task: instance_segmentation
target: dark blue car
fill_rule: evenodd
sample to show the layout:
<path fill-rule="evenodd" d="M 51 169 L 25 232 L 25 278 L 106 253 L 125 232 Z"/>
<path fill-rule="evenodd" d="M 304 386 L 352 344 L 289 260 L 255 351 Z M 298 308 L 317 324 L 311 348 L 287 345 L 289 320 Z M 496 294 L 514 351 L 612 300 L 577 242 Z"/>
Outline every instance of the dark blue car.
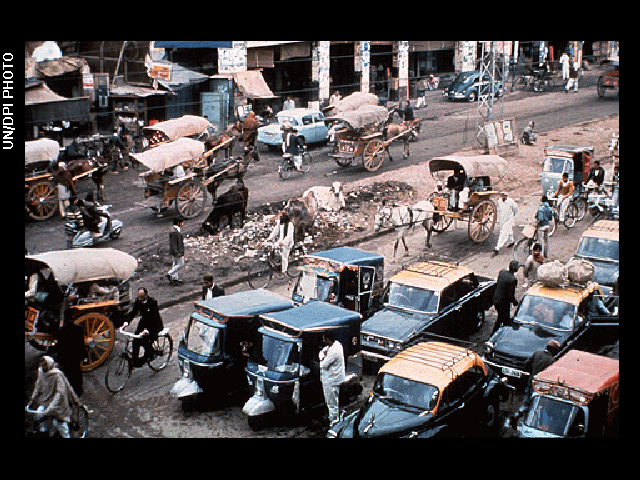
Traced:
<path fill-rule="evenodd" d="M 488 73 L 485 73 L 481 82 L 480 77 L 481 71 L 473 71 L 469 72 L 462 72 L 458 73 L 450 85 L 444 89 L 443 96 L 451 100 L 465 100 L 469 102 L 473 102 L 477 100 L 480 95 L 488 95 L 490 86 L 490 77 Z M 497 98 L 504 95 L 504 86 L 502 81 L 494 80 L 494 92 Z"/>

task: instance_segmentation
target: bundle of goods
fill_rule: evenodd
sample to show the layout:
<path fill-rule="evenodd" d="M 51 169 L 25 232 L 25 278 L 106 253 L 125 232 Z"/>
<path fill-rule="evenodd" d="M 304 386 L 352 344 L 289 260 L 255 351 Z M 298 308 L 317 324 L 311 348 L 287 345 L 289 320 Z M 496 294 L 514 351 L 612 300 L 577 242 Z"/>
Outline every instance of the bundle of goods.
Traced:
<path fill-rule="evenodd" d="M 592 263 L 588 261 L 579 259 L 572 259 L 567 264 L 567 275 L 570 282 L 576 283 L 584 285 L 593 279 L 594 272 L 594 267 Z"/>
<path fill-rule="evenodd" d="M 546 285 L 546 286 L 555 287 L 559 286 L 567 281 L 567 274 L 565 265 L 561 262 L 556 260 L 552 262 L 545 263 L 539 266 L 537 271 L 538 279 Z"/>

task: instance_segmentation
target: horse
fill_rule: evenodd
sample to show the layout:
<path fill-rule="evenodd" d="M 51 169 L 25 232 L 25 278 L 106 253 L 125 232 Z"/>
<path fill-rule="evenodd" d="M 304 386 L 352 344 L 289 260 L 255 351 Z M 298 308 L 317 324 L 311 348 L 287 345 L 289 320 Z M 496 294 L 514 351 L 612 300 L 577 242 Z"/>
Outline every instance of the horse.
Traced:
<path fill-rule="evenodd" d="M 401 239 L 405 249 L 405 255 L 408 255 L 408 249 L 405 239 L 405 235 L 409 227 L 413 227 L 416 222 L 420 222 L 427 232 L 427 236 L 425 244 L 426 248 L 431 248 L 430 241 L 434 223 L 434 207 L 432 203 L 426 200 L 421 201 L 410 207 L 405 205 L 399 206 L 387 206 L 384 200 L 376 213 L 374 221 L 374 232 L 379 231 L 382 226 L 388 226 L 398 229 L 398 235 L 394 247 L 394 257 L 396 257 L 397 249 Z"/>
<path fill-rule="evenodd" d="M 399 135 L 404 134 L 402 138 L 404 145 L 403 158 L 408 158 L 410 155 L 409 143 L 411 138 L 417 138 L 417 134 L 420 130 L 420 119 L 415 119 L 409 122 L 397 123 L 389 123 L 383 131 L 383 137 L 385 141 Z M 388 147 L 387 145 L 386 150 L 389 156 L 390 161 L 393 161 Z"/>

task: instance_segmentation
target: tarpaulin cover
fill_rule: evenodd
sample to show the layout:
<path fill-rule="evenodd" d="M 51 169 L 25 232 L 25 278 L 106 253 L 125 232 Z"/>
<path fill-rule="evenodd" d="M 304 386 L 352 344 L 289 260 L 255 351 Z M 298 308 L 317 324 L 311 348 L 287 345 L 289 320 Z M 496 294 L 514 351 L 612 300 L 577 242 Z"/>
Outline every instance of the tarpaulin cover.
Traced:
<path fill-rule="evenodd" d="M 429 161 L 429 169 L 431 174 L 444 170 L 455 170 L 461 167 L 463 168 L 467 177 L 479 177 L 486 176 L 493 178 L 501 179 L 506 173 L 508 169 L 508 162 L 501 157 L 496 155 L 480 155 L 476 156 L 450 156 L 436 157 Z"/>
<path fill-rule="evenodd" d="M 185 137 L 200 134 L 206 131 L 207 126 L 211 123 L 203 117 L 191 115 L 183 115 L 185 116 L 157 123 L 152 126 L 144 127 L 144 130 L 151 131 L 161 131 L 172 141 L 176 140 L 181 137 Z"/>
<path fill-rule="evenodd" d="M 41 139 L 37 140 L 25 142 L 25 165 L 27 164 L 45 161 L 51 161 L 58 158 L 60 146 L 57 141 L 49 139 Z"/>
<path fill-rule="evenodd" d="M 375 124 L 384 122 L 388 119 L 389 111 L 384 107 L 373 105 L 363 105 L 356 110 L 345 112 L 345 113 L 330 117 L 329 119 L 337 119 L 342 120 L 354 129 L 359 129 L 375 125 Z"/>
<path fill-rule="evenodd" d="M 204 154 L 204 143 L 199 141 L 187 138 L 180 138 L 173 142 L 161 144 L 154 148 L 141 153 L 135 153 L 131 154 L 134 158 L 147 167 L 155 172 L 159 173 L 166 169 L 188 161 L 196 160 Z"/>

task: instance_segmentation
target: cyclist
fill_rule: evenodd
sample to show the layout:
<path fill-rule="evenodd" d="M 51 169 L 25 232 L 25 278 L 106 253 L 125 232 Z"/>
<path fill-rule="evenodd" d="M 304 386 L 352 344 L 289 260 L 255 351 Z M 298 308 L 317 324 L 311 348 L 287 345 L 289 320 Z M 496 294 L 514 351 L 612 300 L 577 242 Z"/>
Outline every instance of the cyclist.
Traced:
<path fill-rule="evenodd" d="M 295 128 L 294 128 L 289 121 L 284 121 L 282 126 L 283 134 L 283 141 L 282 146 L 283 154 L 289 154 L 292 156 L 296 170 L 300 171 L 302 166 L 301 144 L 300 139 L 296 134 Z"/>
<path fill-rule="evenodd" d="M 132 355 L 133 363 L 135 367 L 140 367 L 151 358 L 153 341 L 157 339 L 159 332 L 163 330 L 164 326 L 160 314 L 157 300 L 149 296 L 147 289 L 141 286 L 138 290 L 138 295 L 131 312 L 129 315 L 129 323 L 138 315 L 140 315 L 140 319 L 135 333 L 144 335 L 141 339 L 134 339 Z M 139 354 L 140 346 L 144 347 L 144 357 L 139 360 Z"/>
<path fill-rule="evenodd" d="M 537 212 L 537 226 L 540 238 L 543 248 L 543 255 L 546 259 L 548 256 L 549 234 L 550 223 L 553 219 L 553 212 L 548 203 L 548 199 L 546 195 L 541 196 L 541 203 Z"/>
<path fill-rule="evenodd" d="M 32 409 L 36 403 L 39 405 L 38 412 L 43 416 L 47 416 L 63 438 L 70 438 L 69 425 L 71 418 L 72 408 L 75 404 L 82 408 L 86 408 L 79 399 L 63 373 L 57 366 L 52 357 L 48 356 L 43 356 L 39 361 L 39 367 L 37 380 L 27 408 Z"/>
<path fill-rule="evenodd" d="M 283 274 L 287 272 L 288 266 L 288 259 L 290 251 L 294 244 L 294 233 L 295 227 L 289 216 L 288 211 L 284 210 L 280 213 L 279 219 L 266 242 L 276 242 L 281 248 L 281 253 L 282 261 L 281 270 Z"/>
<path fill-rule="evenodd" d="M 566 208 L 573 197 L 574 189 L 574 183 L 569 180 L 568 172 L 562 173 L 562 179 L 559 183 L 556 191 L 554 196 L 558 198 L 559 220 L 560 223 L 564 222 L 564 217 Z"/>

